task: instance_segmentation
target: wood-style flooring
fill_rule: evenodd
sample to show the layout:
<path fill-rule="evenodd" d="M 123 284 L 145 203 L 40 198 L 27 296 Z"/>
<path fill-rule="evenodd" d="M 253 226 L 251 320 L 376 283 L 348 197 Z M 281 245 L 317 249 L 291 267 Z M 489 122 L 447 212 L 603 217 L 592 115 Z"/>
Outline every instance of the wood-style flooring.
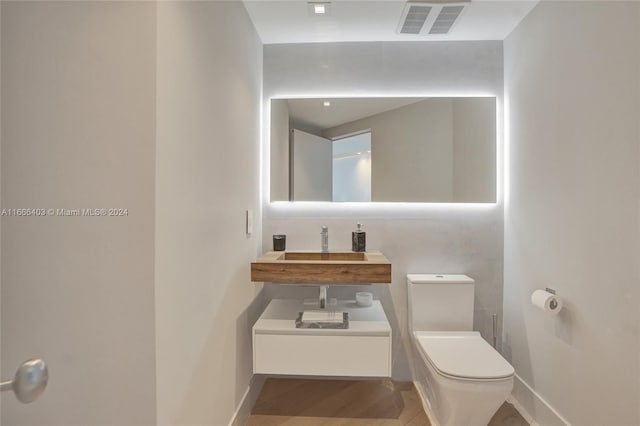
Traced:
<path fill-rule="evenodd" d="M 420 399 L 412 383 L 383 380 L 366 381 L 346 380 L 272 379 L 267 379 L 246 426 L 430 426 L 428 418 L 424 412 Z M 489 426 L 524 426 L 528 424 L 510 404 L 505 403 L 495 415 Z"/>

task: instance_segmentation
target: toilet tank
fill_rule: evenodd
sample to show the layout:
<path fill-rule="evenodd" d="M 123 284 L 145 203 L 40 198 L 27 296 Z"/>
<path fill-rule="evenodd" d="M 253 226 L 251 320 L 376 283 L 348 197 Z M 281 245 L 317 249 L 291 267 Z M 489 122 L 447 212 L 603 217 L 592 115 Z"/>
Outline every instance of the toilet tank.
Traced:
<path fill-rule="evenodd" d="M 410 331 L 471 331 L 473 327 L 474 301 L 474 280 L 466 275 L 446 274 L 407 274 L 409 323 Z"/>

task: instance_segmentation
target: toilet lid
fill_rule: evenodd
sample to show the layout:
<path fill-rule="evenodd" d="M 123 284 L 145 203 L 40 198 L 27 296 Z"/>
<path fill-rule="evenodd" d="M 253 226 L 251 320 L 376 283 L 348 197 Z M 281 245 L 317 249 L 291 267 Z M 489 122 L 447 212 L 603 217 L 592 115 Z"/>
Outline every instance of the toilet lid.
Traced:
<path fill-rule="evenodd" d="M 420 349 L 438 371 L 445 375 L 469 379 L 497 379 L 511 377 L 514 373 L 514 368 L 491 346 L 482 338 L 478 332 L 417 332 L 416 336 Z"/>

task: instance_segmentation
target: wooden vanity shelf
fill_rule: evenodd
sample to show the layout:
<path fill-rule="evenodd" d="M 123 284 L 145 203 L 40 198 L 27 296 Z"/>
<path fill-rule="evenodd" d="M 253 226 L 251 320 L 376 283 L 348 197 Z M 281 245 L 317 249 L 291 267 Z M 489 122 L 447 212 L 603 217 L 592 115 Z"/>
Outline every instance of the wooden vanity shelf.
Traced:
<path fill-rule="evenodd" d="M 299 283 L 328 284 L 360 284 L 391 283 L 391 262 L 379 251 L 364 252 L 334 251 L 329 252 L 309 251 L 273 251 L 266 253 L 251 264 L 251 282 Z"/>

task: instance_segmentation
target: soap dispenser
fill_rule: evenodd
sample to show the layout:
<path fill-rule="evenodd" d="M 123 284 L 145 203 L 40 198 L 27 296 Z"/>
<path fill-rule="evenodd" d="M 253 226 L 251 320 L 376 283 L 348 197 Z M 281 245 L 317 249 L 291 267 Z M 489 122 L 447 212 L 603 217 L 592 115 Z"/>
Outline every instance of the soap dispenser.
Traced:
<path fill-rule="evenodd" d="M 361 228 L 361 223 L 357 223 L 357 230 L 352 232 L 352 252 L 366 252 L 366 234 Z"/>

